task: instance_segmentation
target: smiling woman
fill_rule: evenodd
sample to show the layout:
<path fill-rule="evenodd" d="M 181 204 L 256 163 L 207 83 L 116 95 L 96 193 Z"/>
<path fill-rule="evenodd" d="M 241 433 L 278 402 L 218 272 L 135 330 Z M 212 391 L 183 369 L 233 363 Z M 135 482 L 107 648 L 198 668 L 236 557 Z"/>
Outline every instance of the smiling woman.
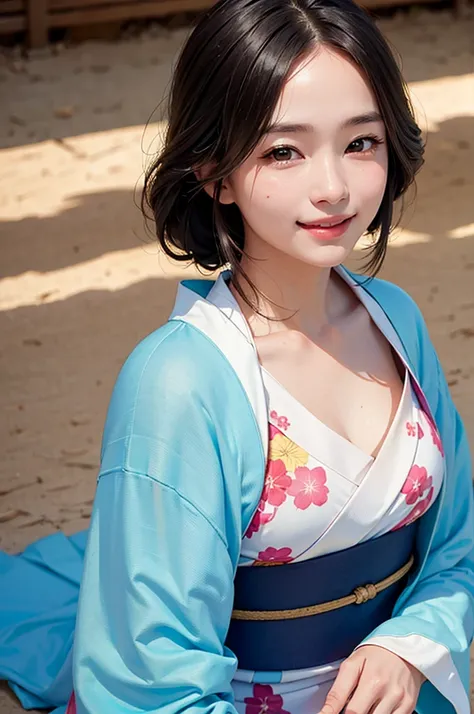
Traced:
<path fill-rule="evenodd" d="M 205 268 L 231 267 L 214 280 L 182 282 L 170 320 L 138 345 L 123 367 L 114 390 L 104 432 L 99 479 L 84 563 L 77 619 L 71 583 L 79 582 L 77 540 L 71 540 L 71 573 L 64 537 L 55 536 L 16 559 L 7 559 L 5 622 L 0 627 L 7 654 L 0 662 L 28 706 L 68 704 L 68 714 L 181 714 L 413 714 L 468 714 L 468 649 L 474 629 L 474 511 L 469 457 L 465 435 L 419 311 L 407 295 L 390 283 L 352 274 L 342 266 L 364 232 L 374 237 L 370 265 L 373 273 L 383 262 L 393 218 L 393 202 L 407 190 L 422 162 L 423 147 L 400 74 L 386 43 L 367 14 L 349 0 L 221 0 L 204 16 L 184 46 L 173 81 L 166 144 L 146 175 L 144 202 L 153 211 L 159 243 L 169 255 Z M 49 608 L 25 582 L 34 568 L 54 583 Z M 59 591 L 59 572 L 68 583 Z"/>
<path fill-rule="evenodd" d="M 298 150 L 287 146 L 281 137 L 298 137 L 305 145 L 308 168 L 297 170 L 310 172 L 324 151 L 326 168 L 334 168 L 328 160 L 329 132 L 332 153 L 369 157 L 373 148 L 379 162 L 384 155 L 387 165 L 387 180 L 375 210 L 361 229 L 376 237 L 368 265 L 374 273 L 383 263 L 393 216 L 393 204 L 408 188 L 422 164 L 423 146 L 402 77 L 385 42 L 366 13 L 351 3 L 269 4 L 267 9 L 230 3 L 223 12 L 210 13 L 208 23 L 198 25 L 184 49 L 177 66 L 169 109 L 170 121 L 165 150 L 147 170 L 143 207 L 151 209 L 160 242 L 167 253 L 178 260 L 190 260 L 210 270 L 230 263 L 234 275 L 249 279 L 242 256 L 249 248 L 241 211 L 226 195 L 226 179 L 238 169 L 241 176 L 259 154 L 285 167 L 290 153 L 295 161 Z M 273 215 L 272 227 L 278 220 L 271 199 L 264 216 Z M 283 194 L 285 182 L 296 186 L 294 176 L 278 179 Z M 301 207 L 305 214 L 295 218 L 303 222 L 312 220 L 308 207 Z M 248 297 L 236 280 L 236 289 L 245 301 Z M 339 102 L 348 90 L 347 102 Z M 200 189 L 207 184 L 207 195 Z"/>
<path fill-rule="evenodd" d="M 287 271 L 289 258 L 303 261 L 307 267 L 316 265 L 332 267 L 344 261 L 368 226 L 375 221 L 387 188 L 388 160 L 386 130 L 374 96 L 361 70 L 344 56 L 323 44 L 295 63 L 283 86 L 270 126 L 253 150 L 222 184 L 220 195 L 220 205 L 238 205 L 245 222 L 245 254 L 240 261 L 240 267 L 253 283 L 254 262 L 247 259 L 265 256 L 270 274 L 274 275 L 281 271 L 277 264 L 270 266 L 267 254 L 270 246 L 274 262 L 280 263 L 284 258 Z M 206 189 L 211 197 L 215 188 L 207 183 Z"/>

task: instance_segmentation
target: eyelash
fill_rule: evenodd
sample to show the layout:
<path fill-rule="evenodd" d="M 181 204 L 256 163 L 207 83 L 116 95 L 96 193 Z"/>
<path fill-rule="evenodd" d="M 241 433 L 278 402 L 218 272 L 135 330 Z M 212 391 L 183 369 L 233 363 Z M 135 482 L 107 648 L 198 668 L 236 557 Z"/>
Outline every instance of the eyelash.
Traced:
<path fill-rule="evenodd" d="M 383 145 L 383 140 L 375 135 L 364 135 L 353 140 L 349 145 L 350 146 L 355 143 L 361 141 L 368 140 L 372 142 L 372 145 L 370 149 L 362 152 L 350 152 L 353 153 L 362 153 L 366 155 L 371 154 L 369 153 L 374 153 L 378 146 Z"/>
<path fill-rule="evenodd" d="M 371 149 L 363 151 L 348 152 L 351 153 L 358 153 L 367 156 L 375 153 L 377 147 L 384 143 L 382 139 L 374 135 L 365 135 L 355 139 L 349 144 L 348 148 L 357 142 L 367 140 L 372 142 Z M 273 163 L 285 166 L 285 165 L 291 163 L 292 159 L 280 161 L 274 158 L 274 154 L 278 151 L 283 149 L 299 153 L 298 150 L 291 146 L 287 145 L 282 145 L 273 148 L 261 157 L 264 159 L 273 159 Z"/>

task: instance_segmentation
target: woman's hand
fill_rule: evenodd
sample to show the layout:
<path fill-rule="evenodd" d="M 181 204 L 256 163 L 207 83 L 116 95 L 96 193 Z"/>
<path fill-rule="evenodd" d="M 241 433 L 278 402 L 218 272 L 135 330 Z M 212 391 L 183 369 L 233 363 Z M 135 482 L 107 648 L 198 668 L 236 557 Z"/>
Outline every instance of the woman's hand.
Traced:
<path fill-rule="evenodd" d="M 390 714 L 412 714 L 415 708 L 421 686 L 426 679 L 422 673 L 406 661 L 384 648 L 374 645 L 363 645 L 342 663 L 337 677 L 328 695 L 320 714 Z"/>

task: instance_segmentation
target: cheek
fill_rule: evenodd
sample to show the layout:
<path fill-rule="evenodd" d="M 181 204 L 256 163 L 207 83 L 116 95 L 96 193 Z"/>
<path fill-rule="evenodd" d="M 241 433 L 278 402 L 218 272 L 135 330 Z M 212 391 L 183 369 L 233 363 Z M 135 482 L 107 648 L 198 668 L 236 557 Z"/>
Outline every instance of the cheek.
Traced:
<path fill-rule="evenodd" d="M 354 189 L 358 194 L 360 198 L 368 202 L 380 202 L 384 194 L 387 178 L 387 167 L 386 162 L 368 162 L 357 170 L 357 176 L 354 176 Z"/>
<path fill-rule="evenodd" d="M 281 221 L 283 215 L 288 215 L 288 207 L 294 205 L 294 197 L 288 186 L 277 176 L 270 176 L 263 171 L 255 175 L 248 175 L 236 188 L 236 201 L 248 223 L 272 220 Z"/>

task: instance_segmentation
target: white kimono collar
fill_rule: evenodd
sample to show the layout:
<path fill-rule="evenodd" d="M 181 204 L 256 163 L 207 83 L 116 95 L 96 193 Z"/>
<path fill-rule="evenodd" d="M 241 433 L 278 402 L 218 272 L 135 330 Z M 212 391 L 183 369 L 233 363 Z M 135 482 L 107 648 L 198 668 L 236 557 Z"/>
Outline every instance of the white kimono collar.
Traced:
<path fill-rule="evenodd" d="M 265 452 L 268 448 L 268 409 L 258 356 L 253 337 L 248 324 L 238 304 L 226 283 L 231 271 L 223 271 L 216 280 L 194 280 L 180 282 L 174 308 L 169 319 L 188 322 L 208 336 L 224 354 L 236 372 L 246 392 L 253 409 L 257 421 Z M 396 331 L 383 309 L 364 284 L 368 280 L 362 276 L 357 279 L 343 265 L 335 268 L 338 274 L 351 288 L 366 308 L 375 324 L 386 338 L 408 370 L 417 389 L 417 394 L 426 410 L 431 413 L 405 349 Z"/>

